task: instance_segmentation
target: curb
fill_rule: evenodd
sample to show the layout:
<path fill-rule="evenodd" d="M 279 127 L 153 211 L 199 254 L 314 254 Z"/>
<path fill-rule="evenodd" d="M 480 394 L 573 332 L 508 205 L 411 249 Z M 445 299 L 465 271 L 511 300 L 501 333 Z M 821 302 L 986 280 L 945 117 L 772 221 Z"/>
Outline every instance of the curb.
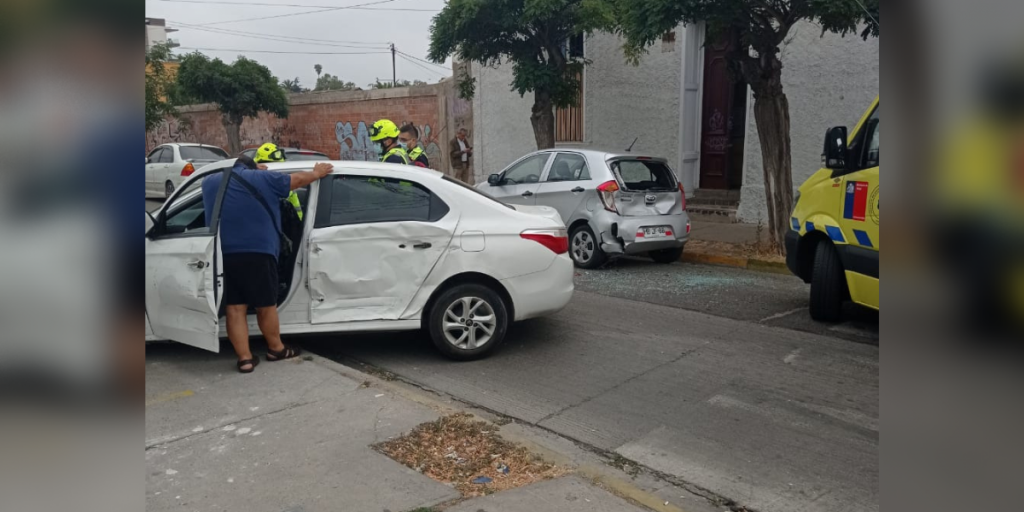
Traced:
<path fill-rule="evenodd" d="M 722 255 L 717 254 L 688 252 L 684 251 L 681 261 L 691 263 L 696 263 L 735 267 L 755 271 L 782 274 L 791 274 L 785 263 L 746 257 Z"/>
<path fill-rule="evenodd" d="M 619 496 L 633 501 L 656 512 L 686 512 L 686 509 L 667 503 L 657 496 L 616 475 L 612 470 L 591 464 L 575 464 L 569 456 L 539 443 L 526 436 L 510 433 L 501 433 L 506 440 L 518 444 L 545 461 L 571 468 L 575 473 L 591 482 Z M 369 382 L 375 386 L 411 401 L 429 408 L 443 415 L 461 412 L 470 414 L 473 418 L 493 425 L 500 432 L 502 426 L 489 418 L 483 416 L 471 407 L 466 407 L 455 401 L 448 402 L 438 396 L 433 392 L 418 388 L 399 379 L 393 381 L 350 367 L 314 353 L 306 351 L 304 355 L 311 356 L 312 361 L 348 378 L 358 381 Z"/>

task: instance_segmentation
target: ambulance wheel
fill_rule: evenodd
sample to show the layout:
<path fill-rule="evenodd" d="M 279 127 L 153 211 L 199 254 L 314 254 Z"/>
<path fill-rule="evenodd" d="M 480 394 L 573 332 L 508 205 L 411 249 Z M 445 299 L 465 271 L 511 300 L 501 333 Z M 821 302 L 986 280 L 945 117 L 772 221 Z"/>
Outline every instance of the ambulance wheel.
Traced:
<path fill-rule="evenodd" d="M 841 312 L 843 303 L 848 294 L 844 271 L 835 248 L 831 243 L 823 241 L 817 244 L 814 261 L 811 282 L 810 301 L 810 315 L 814 320 L 826 322 L 838 322 L 841 318 Z"/>

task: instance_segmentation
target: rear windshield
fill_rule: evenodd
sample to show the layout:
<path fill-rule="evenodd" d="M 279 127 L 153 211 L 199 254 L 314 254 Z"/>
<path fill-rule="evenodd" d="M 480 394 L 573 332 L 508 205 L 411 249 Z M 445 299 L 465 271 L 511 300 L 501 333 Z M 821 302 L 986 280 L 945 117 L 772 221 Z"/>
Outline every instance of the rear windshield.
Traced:
<path fill-rule="evenodd" d="M 613 163 L 613 168 L 620 177 L 626 189 L 639 191 L 656 190 L 675 190 L 677 186 L 672 170 L 662 162 L 641 160 L 621 160 Z"/>
<path fill-rule="evenodd" d="M 454 179 L 444 175 L 443 179 L 448 182 L 456 184 L 464 188 L 465 189 L 473 192 L 510 209 L 515 210 L 514 207 L 499 200 L 490 195 L 483 192 L 459 180 Z"/>
<path fill-rule="evenodd" d="M 320 153 L 308 152 L 287 152 L 284 158 L 288 161 L 327 161 L 331 159 L 325 155 Z"/>
<path fill-rule="evenodd" d="M 230 158 L 225 151 L 215 147 L 199 146 L 181 146 L 179 149 L 182 159 L 187 160 L 207 160 L 216 161 Z"/>

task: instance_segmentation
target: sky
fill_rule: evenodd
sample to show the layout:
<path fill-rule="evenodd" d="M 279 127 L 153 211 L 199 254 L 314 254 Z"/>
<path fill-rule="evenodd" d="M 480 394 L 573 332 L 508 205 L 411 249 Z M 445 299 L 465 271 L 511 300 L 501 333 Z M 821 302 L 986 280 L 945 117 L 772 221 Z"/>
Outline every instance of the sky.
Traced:
<path fill-rule="evenodd" d="M 364 88 L 378 79 L 391 81 L 392 61 L 388 44 L 392 42 L 400 53 L 395 60 L 398 80 L 419 80 L 434 83 L 451 74 L 451 60 L 442 66 L 424 63 L 429 45 L 429 29 L 432 18 L 444 7 L 444 0 L 146 0 L 146 17 L 166 18 L 168 27 L 180 30 L 168 35 L 181 45 L 174 53 L 183 54 L 196 50 L 229 63 L 242 55 L 266 65 L 279 80 L 298 78 L 303 87 L 314 88 L 317 76 L 313 65 L 322 64 L 324 74 L 329 73 Z"/>

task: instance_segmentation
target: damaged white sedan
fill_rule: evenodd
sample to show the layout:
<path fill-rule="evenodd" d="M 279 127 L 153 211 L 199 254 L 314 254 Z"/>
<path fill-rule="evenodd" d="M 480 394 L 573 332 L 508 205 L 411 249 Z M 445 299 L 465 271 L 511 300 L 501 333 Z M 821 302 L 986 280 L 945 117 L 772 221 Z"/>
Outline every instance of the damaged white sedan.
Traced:
<path fill-rule="evenodd" d="M 278 302 L 282 334 L 415 330 L 424 329 L 444 356 L 465 361 L 485 357 L 501 343 L 511 322 L 554 313 L 563 308 L 572 297 L 574 269 L 568 254 L 568 235 L 557 211 L 548 207 L 508 206 L 440 173 L 407 166 L 366 162 L 334 161 L 334 173 L 298 192 L 304 220 L 285 230 L 293 249 L 279 261 L 280 292 Z M 220 196 L 207 224 L 200 184 L 207 175 L 229 172 L 233 160 L 225 160 L 198 171 L 159 209 L 146 217 L 146 284 L 147 340 L 171 340 L 217 352 L 226 333 L 221 302 L 223 296 L 222 261 L 218 236 Z M 308 171 L 307 161 L 270 164 L 268 172 Z M 258 332 L 254 314 L 249 316 L 250 331 Z"/>

